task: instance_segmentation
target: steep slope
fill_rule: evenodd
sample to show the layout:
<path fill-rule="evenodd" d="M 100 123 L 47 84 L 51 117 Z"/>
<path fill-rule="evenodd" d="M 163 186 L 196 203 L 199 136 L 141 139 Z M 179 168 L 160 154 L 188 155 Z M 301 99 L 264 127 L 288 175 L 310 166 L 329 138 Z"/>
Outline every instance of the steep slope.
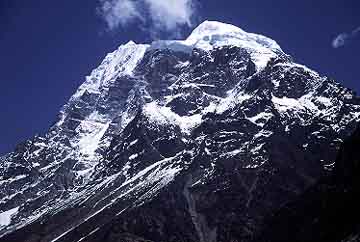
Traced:
<path fill-rule="evenodd" d="M 360 118 L 360 99 L 351 91 L 338 83 L 294 62 L 274 41 L 264 36 L 247 33 L 235 26 L 206 20 L 185 41 L 158 41 L 148 45 L 141 45 L 130 42 L 107 56 L 98 68 L 93 71 L 60 112 L 59 119 L 48 133 L 20 144 L 14 152 L 0 158 L 0 234 L 2 241 L 135 241 L 178 242 L 249 241 L 263 223 L 264 218 L 312 185 L 324 174 L 333 169 L 336 154 L 343 139 L 351 134 Z"/>
<path fill-rule="evenodd" d="M 360 145 L 360 127 L 358 127 L 355 133 L 343 144 L 336 161 L 336 165 L 331 175 L 322 178 L 319 182 L 312 186 L 303 194 L 279 210 L 267 221 L 261 234 L 255 241 L 274 241 L 278 242 L 283 241 L 313 241 L 319 242 L 324 241 L 329 242 L 333 241 L 352 242 L 360 241 L 360 226 L 359 217 L 360 213 L 359 204 L 360 200 L 359 161 L 360 153 L 359 149 Z"/>

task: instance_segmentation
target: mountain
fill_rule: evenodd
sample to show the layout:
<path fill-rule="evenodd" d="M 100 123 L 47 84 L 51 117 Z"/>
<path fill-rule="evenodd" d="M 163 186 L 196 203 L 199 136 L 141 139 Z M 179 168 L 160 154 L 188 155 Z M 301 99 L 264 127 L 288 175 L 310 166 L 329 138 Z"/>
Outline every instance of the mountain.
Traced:
<path fill-rule="evenodd" d="M 353 91 L 344 87 L 339 83 L 295 62 L 275 41 L 261 35 L 248 33 L 232 25 L 206 20 L 194 30 L 186 40 L 156 41 L 150 44 L 136 44 L 131 41 L 106 56 L 100 66 L 93 71 L 61 110 L 57 120 L 47 133 L 19 144 L 15 151 L 0 158 L 0 241 L 55 242 L 141 242 L 208 242 L 251 241 L 264 227 L 270 216 L 318 182 L 322 176 L 330 174 L 334 170 L 336 155 L 342 143 L 355 129 L 360 117 L 360 100 Z"/>

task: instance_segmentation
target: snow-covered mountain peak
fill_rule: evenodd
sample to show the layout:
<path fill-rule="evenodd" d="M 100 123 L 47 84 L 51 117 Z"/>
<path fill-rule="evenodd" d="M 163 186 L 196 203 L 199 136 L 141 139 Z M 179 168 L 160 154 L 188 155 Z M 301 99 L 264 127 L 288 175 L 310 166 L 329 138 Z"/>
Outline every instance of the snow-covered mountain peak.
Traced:
<path fill-rule="evenodd" d="M 233 25 L 214 21 L 205 21 L 196 28 L 185 41 L 186 44 L 199 48 L 207 50 L 213 49 L 214 47 L 229 46 L 235 46 L 247 49 L 251 54 L 259 70 L 265 67 L 270 58 L 275 57 L 279 54 L 283 54 L 281 47 L 273 40 L 259 34 L 248 33 L 240 28 Z"/>
<path fill-rule="evenodd" d="M 216 21 L 205 21 L 194 29 L 190 35 L 185 41 L 190 42 L 196 43 L 197 41 L 204 40 L 210 41 L 211 39 L 214 41 L 225 41 L 232 38 L 245 40 L 251 42 L 256 42 L 259 44 L 269 48 L 281 50 L 280 46 L 273 40 L 267 37 L 257 34 L 248 33 L 236 26 L 229 24 Z"/>
<path fill-rule="evenodd" d="M 128 41 L 125 45 L 122 46 L 132 46 L 137 44 L 132 40 Z"/>
<path fill-rule="evenodd" d="M 191 52 L 194 48 L 202 49 L 208 51 L 219 47 L 230 46 L 234 46 L 246 49 L 250 54 L 254 63 L 256 64 L 258 70 L 264 69 L 270 59 L 284 54 L 280 46 L 273 40 L 259 34 L 248 33 L 240 28 L 233 25 L 214 21 L 205 21 L 196 28 L 193 31 L 186 40 L 166 40 L 154 41 L 151 45 L 150 49 L 171 49 L 175 51 L 187 52 L 187 53 Z"/>
<path fill-rule="evenodd" d="M 230 33 L 245 32 L 240 28 L 236 26 L 229 24 L 224 23 L 217 21 L 212 21 L 206 20 L 193 30 L 189 38 L 201 35 L 208 35 L 224 33 Z"/>
<path fill-rule="evenodd" d="M 129 42 L 121 46 L 116 50 L 108 54 L 102 62 L 100 66 L 91 72 L 90 76 L 87 76 L 86 80 L 80 87 L 73 97 L 73 98 L 77 98 L 83 94 L 85 90 L 91 93 L 99 92 L 102 88 L 106 88 L 110 83 L 114 82 L 117 77 L 123 75 L 132 75 L 133 71 L 138 63 L 142 58 L 149 47 L 149 45 L 143 44 L 137 44 L 133 41 L 129 41 Z"/>

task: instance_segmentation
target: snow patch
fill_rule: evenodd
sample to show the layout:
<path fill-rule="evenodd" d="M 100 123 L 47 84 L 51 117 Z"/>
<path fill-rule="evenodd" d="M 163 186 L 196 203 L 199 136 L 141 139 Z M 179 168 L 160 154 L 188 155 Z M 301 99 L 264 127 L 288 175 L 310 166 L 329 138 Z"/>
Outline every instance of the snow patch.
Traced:
<path fill-rule="evenodd" d="M 190 133 L 192 129 L 193 129 L 202 123 L 202 116 L 201 114 L 197 114 L 190 116 L 180 116 L 172 111 L 171 108 L 163 106 L 158 105 L 157 102 L 152 102 L 145 105 L 144 110 L 145 115 L 151 120 L 149 121 L 156 123 L 165 125 L 168 124 L 175 124 L 180 127 L 181 131 L 185 133 Z"/>
<path fill-rule="evenodd" d="M 230 109 L 236 106 L 240 105 L 246 100 L 250 99 L 251 97 L 251 95 L 240 92 L 241 93 L 237 93 L 234 91 L 230 93 L 229 96 L 220 101 L 219 105 L 216 106 L 216 112 L 219 114 L 221 114 Z"/>
<path fill-rule="evenodd" d="M 314 77 L 319 77 L 319 74 L 313 70 L 304 65 L 299 64 L 291 62 L 288 62 L 284 63 L 279 63 L 273 66 L 276 67 L 284 67 L 285 69 L 285 71 L 289 71 L 295 68 L 301 69 L 307 73 Z"/>
<path fill-rule="evenodd" d="M 241 149 L 236 149 L 232 151 L 226 153 L 226 154 L 231 156 L 235 156 L 239 154 L 244 152 L 244 148 L 239 148 Z"/>
<path fill-rule="evenodd" d="M 324 115 L 328 114 L 334 106 L 330 98 L 320 96 L 318 97 L 311 92 L 297 99 L 285 97 L 279 98 L 273 95 L 272 96 L 272 101 L 277 109 L 280 113 L 284 113 L 290 111 L 295 112 L 295 113 L 300 111 L 303 112 L 310 112 L 316 116 L 323 114 Z M 319 108 L 319 104 L 325 105 L 325 109 Z"/>
<path fill-rule="evenodd" d="M 105 119 L 104 117 L 97 112 L 93 112 L 89 117 L 82 121 L 76 131 L 79 135 L 76 146 L 79 147 L 80 153 L 89 159 L 93 159 L 96 154 L 95 153 L 96 149 L 99 148 L 99 144 L 107 129 L 109 128 L 110 122 Z M 103 121 L 107 121 L 106 123 Z"/>
<path fill-rule="evenodd" d="M 272 131 L 266 130 L 262 130 L 254 136 L 254 140 L 258 139 L 259 138 L 266 138 L 270 137 L 273 133 Z"/>
<path fill-rule="evenodd" d="M 138 142 L 138 139 L 135 140 L 131 142 L 130 142 L 128 147 L 130 147 L 134 145 Z"/>
<path fill-rule="evenodd" d="M 273 117 L 273 114 L 272 113 L 262 112 L 254 116 L 249 118 L 250 117 L 246 118 L 251 121 L 253 123 L 259 126 L 263 127 L 268 120 L 272 117 Z"/>
<path fill-rule="evenodd" d="M 325 97 L 321 96 L 320 96 L 316 98 L 317 100 L 318 101 L 323 104 L 323 105 L 327 107 L 331 107 L 333 105 L 330 98 Z"/>
<path fill-rule="evenodd" d="M 18 213 L 19 207 L 16 207 L 14 208 L 0 213 L 0 226 L 6 226 L 10 225 L 12 217 Z"/>
<path fill-rule="evenodd" d="M 303 108 L 299 101 L 297 99 L 285 97 L 279 98 L 273 95 L 272 97 L 272 101 L 280 112 L 285 112 L 290 109 L 301 109 Z"/>
<path fill-rule="evenodd" d="M 265 144 L 266 143 L 263 143 L 259 144 L 253 148 L 252 148 L 250 152 L 253 154 L 258 154 L 262 149 Z"/>
<path fill-rule="evenodd" d="M 134 154 L 130 156 L 129 159 L 130 161 L 135 159 L 140 155 L 136 154 Z"/>

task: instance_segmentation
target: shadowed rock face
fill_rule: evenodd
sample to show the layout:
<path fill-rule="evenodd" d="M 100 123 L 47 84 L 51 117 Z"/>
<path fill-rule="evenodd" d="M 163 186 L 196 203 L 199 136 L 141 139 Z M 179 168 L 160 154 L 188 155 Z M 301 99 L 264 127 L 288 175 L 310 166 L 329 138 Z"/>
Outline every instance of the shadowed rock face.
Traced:
<path fill-rule="evenodd" d="M 193 32 L 199 41 L 193 43 L 194 37 L 182 42 L 157 42 L 151 45 L 138 45 L 130 42 L 107 56 L 99 67 L 95 69 L 60 112 L 59 119 L 48 133 L 20 144 L 15 151 L 0 158 L 0 218 L 5 219 L 0 224 L 1 241 L 21 241 L 42 242 L 49 241 L 84 242 L 141 241 L 164 242 L 210 242 L 251 241 L 266 222 L 270 215 L 314 185 L 324 175 L 331 173 L 338 150 L 343 140 L 354 131 L 360 116 L 359 99 L 351 90 L 295 62 L 280 49 L 275 42 L 262 36 L 251 35 L 233 27 L 229 33 L 223 33 L 227 26 L 220 28 L 203 26 Z M 220 31 L 223 35 L 210 35 L 209 30 Z"/>
<path fill-rule="evenodd" d="M 359 171 L 360 143 L 360 130 L 359 126 L 352 136 L 344 142 L 337 157 L 335 167 L 332 174 L 323 178 L 293 201 L 289 203 L 278 211 L 267 220 L 260 236 L 255 241 L 334 241 L 353 242 L 360 241 L 360 226 L 359 219 L 360 211 L 359 207 L 360 181 Z"/>

